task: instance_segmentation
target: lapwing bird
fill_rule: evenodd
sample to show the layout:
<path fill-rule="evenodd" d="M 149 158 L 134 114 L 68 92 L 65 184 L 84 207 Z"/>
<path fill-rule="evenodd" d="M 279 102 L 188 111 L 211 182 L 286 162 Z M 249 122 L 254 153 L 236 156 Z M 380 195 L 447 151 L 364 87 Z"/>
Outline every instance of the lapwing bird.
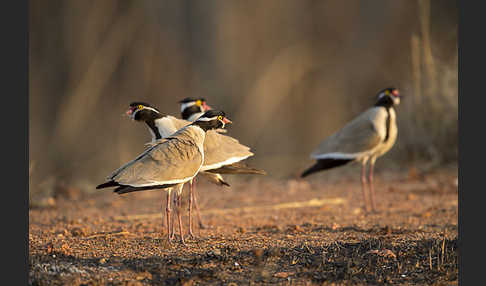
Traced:
<path fill-rule="evenodd" d="M 177 203 L 177 212 L 181 242 L 184 243 L 184 238 L 182 229 L 181 212 L 181 198 L 183 185 L 191 180 L 196 176 L 203 166 L 205 154 L 203 145 L 205 140 L 206 134 L 209 130 L 220 128 L 224 128 L 227 123 L 232 123 L 226 117 L 224 112 L 211 110 L 205 113 L 194 122 L 185 126 L 171 135 L 155 142 L 141 154 L 133 160 L 124 165 L 115 171 L 107 178 L 107 182 L 101 184 L 96 187 L 98 189 L 110 187 L 116 187 L 114 192 L 120 194 L 139 191 L 163 189 L 167 191 L 166 215 L 168 239 L 169 243 L 171 239 L 170 212 L 171 214 L 170 197 L 172 189 L 176 189 Z"/>
<path fill-rule="evenodd" d="M 233 163 L 229 162 L 225 162 L 225 164 L 217 164 L 204 169 L 206 170 L 205 174 L 211 174 L 217 178 L 222 178 L 221 174 L 255 174 L 264 175 L 267 173 L 263 170 L 247 166 L 244 162 L 247 158 L 241 160 Z M 180 101 L 179 101 L 181 109 L 181 118 L 188 121 L 194 121 L 206 111 L 212 109 L 207 103 L 204 98 L 194 98 L 188 97 Z M 207 143 L 205 143 L 208 148 L 217 148 L 222 145 L 220 141 L 221 136 L 208 136 L 206 139 Z M 194 197 L 193 198 L 194 202 L 198 202 L 197 201 L 195 190 L 196 177 L 190 182 L 191 193 Z M 195 203 L 196 212 L 200 223 L 201 219 L 197 203 Z M 221 133 L 226 133 L 227 129 L 217 129 L 216 132 Z M 240 143 L 235 140 L 236 145 Z"/>
<path fill-rule="evenodd" d="M 181 117 L 186 120 L 194 121 L 204 112 L 200 110 L 210 110 L 211 108 L 206 102 L 205 98 L 198 98 L 196 99 L 188 97 L 180 101 L 181 107 Z M 257 174 L 264 175 L 267 173 L 263 170 L 247 166 L 244 162 L 245 162 L 246 158 L 245 159 L 231 164 L 226 164 L 216 169 L 211 169 L 207 171 L 217 174 Z M 218 129 L 217 132 L 226 133 L 227 129 Z M 207 145 L 216 146 L 219 144 L 215 143 Z M 211 140 L 213 137 L 209 137 L 205 140 Z"/>
<path fill-rule="evenodd" d="M 125 112 L 130 118 L 136 121 L 145 122 L 152 136 L 152 142 L 169 136 L 181 128 L 191 123 L 191 121 L 182 120 L 170 115 L 163 116 L 157 108 L 145 102 L 133 102 L 129 105 L 129 109 Z M 229 184 L 224 181 L 222 177 L 211 173 L 201 172 L 200 174 L 213 183 L 222 186 L 229 186 Z M 210 108 L 201 108 L 202 112 L 198 115 L 200 116 L 206 111 L 210 110 Z"/>
<path fill-rule="evenodd" d="M 368 199 L 366 193 L 366 165 L 369 161 L 369 167 L 368 180 L 370 192 L 371 210 L 376 211 L 376 207 L 374 198 L 373 177 L 373 170 L 376 159 L 390 150 L 396 141 L 398 129 L 397 128 L 395 106 L 399 105 L 401 96 L 397 88 L 387 88 L 378 92 L 376 104 L 348 123 L 342 128 L 322 142 L 315 151 L 311 154 L 311 158 L 316 159 L 316 163 L 301 174 L 301 177 L 305 177 L 313 173 L 344 165 L 348 163 L 356 161 L 362 163 L 361 179 L 362 189 L 366 212 L 370 210 Z"/>
<path fill-rule="evenodd" d="M 194 121 L 199 117 L 207 110 L 213 109 L 207 104 L 206 99 L 202 98 L 198 98 L 196 99 L 188 97 L 180 101 L 179 101 L 181 108 L 181 117 L 186 120 L 193 122 Z"/>
<path fill-rule="evenodd" d="M 203 165 L 199 174 L 215 184 L 229 186 L 223 179 L 221 175 L 213 170 L 223 168 L 243 160 L 253 155 L 249 147 L 243 145 L 233 138 L 219 133 L 214 130 L 209 130 L 204 142 L 204 147 L 205 157 Z M 191 123 L 191 121 L 176 118 L 172 116 L 163 116 L 157 108 L 147 103 L 139 102 L 133 102 L 126 113 L 134 120 L 146 123 L 152 135 L 152 142 L 168 136 L 178 129 Z M 199 227 L 205 228 L 201 218 L 195 194 L 194 185 L 194 177 L 190 182 L 189 209 L 189 232 L 192 237 L 192 205 L 193 201 L 199 221 Z M 200 110 L 208 107 L 200 101 L 196 104 Z M 255 168 L 253 172 L 258 172 Z"/>

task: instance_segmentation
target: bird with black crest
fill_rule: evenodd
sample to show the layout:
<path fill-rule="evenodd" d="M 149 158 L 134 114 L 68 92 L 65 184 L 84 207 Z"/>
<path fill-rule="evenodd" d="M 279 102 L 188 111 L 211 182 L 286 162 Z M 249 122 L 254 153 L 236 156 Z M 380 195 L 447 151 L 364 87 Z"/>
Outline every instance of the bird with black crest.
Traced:
<path fill-rule="evenodd" d="M 177 213 L 179 225 L 179 230 L 181 242 L 185 244 L 182 227 L 181 214 L 181 197 L 184 184 L 193 179 L 202 169 L 205 156 L 203 146 L 207 131 L 225 127 L 230 122 L 223 111 L 210 110 L 206 112 L 194 122 L 183 127 L 168 137 L 157 140 L 147 149 L 133 160 L 120 167 L 110 175 L 105 183 L 101 184 L 96 187 L 98 189 L 110 187 L 116 187 L 114 193 L 121 194 L 149 190 L 167 190 L 166 214 L 168 242 L 171 242 L 171 201 L 170 197 L 173 189 L 176 189 L 177 205 Z"/>
<path fill-rule="evenodd" d="M 362 164 L 361 173 L 361 181 L 363 197 L 366 211 L 376 211 L 376 207 L 373 183 L 373 171 L 376 160 L 390 150 L 396 142 L 398 131 L 396 113 L 394 107 L 399 105 L 401 96 L 397 88 L 390 87 L 379 91 L 375 105 L 366 110 L 326 139 L 320 143 L 316 150 L 312 152 L 311 157 L 316 160 L 316 163 L 302 173 L 300 177 L 305 177 L 314 173 L 345 165 L 352 162 L 358 162 Z M 368 183 L 369 189 L 370 205 L 366 190 L 366 166 L 369 162 Z"/>

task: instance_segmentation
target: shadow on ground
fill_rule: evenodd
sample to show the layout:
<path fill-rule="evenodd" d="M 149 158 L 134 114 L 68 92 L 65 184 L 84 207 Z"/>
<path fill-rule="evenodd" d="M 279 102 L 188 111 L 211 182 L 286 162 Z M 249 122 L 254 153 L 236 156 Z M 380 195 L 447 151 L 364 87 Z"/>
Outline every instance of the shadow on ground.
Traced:
<path fill-rule="evenodd" d="M 54 252 L 55 259 L 50 255 L 34 255 L 30 257 L 30 267 L 33 271 L 31 278 L 31 285 L 52 285 L 53 280 L 63 284 L 83 284 L 83 276 L 89 276 L 92 283 L 117 283 L 116 279 L 102 274 L 108 272 L 129 271 L 134 273 L 135 280 L 142 284 L 177 284 L 190 285 L 194 283 L 245 283 L 252 281 L 259 283 L 276 283 L 288 281 L 310 281 L 317 284 L 335 283 L 356 284 L 366 283 L 370 284 L 395 283 L 428 284 L 457 281 L 458 266 L 457 247 L 457 239 L 429 239 L 409 241 L 382 238 L 378 239 L 368 239 L 356 242 L 335 242 L 320 247 L 306 243 L 292 247 L 271 247 L 264 249 L 239 250 L 230 245 L 201 254 L 183 255 L 176 253 L 160 257 L 136 258 L 125 259 L 113 257 L 101 262 L 98 258 L 82 259 Z M 39 276 L 35 273 L 43 272 L 50 275 Z M 69 273 L 78 273 L 75 278 Z"/>

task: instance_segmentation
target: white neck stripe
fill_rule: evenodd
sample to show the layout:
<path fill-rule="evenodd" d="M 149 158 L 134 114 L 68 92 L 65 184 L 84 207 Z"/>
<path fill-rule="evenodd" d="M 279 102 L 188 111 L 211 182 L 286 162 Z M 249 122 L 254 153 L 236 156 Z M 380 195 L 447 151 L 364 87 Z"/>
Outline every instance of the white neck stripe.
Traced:
<path fill-rule="evenodd" d="M 199 118 L 195 121 L 209 121 L 216 120 L 217 118 L 217 116 L 216 116 L 209 118 L 205 117 L 201 118 Z"/>
<path fill-rule="evenodd" d="M 160 112 L 155 109 L 151 107 L 145 107 L 142 109 L 146 109 L 154 111 L 154 112 L 158 113 Z"/>
<path fill-rule="evenodd" d="M 182 103 L 181 106 L 181 112 L 182 112 L 187 108 L 192 106 L 196 104 L 197 103 L 193 101 L 193 102 Z"/>
<path fill-rule="evenodd" d="M 135 117 L 135 114 L 140 111 L 144 109 L 150 110 L 155 112 L 157 113 L 161 113 L 155 109 L 150 107 L 145 107 L 145 105 L 142 109 L 138 109 L 138 107 L 135 112 L 132 113 L 132 116 Z"/>

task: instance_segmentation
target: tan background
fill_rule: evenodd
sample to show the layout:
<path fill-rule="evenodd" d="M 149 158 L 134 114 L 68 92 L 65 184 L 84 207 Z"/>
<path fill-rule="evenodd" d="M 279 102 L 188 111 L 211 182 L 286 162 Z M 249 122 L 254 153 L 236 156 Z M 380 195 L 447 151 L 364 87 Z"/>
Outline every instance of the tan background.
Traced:
<path fill-rule="evenodd" d="M 407 166 L 429 168 L 457 162 L 457 84 L 457 1 L 436 0 L 310 1 L 217 1 L 51 1 L 30 1 L 30 131 L 31 192 L 49 193 L 57 183 L 63 182 L 89 191 L 113 170 L 137 155 L 150 137 L 145 127 L 130 121 L 123 115 L 130 101 L 140 100 L 152 103 L 165 113 L 179 116 L 178 100 L 188 96 L 202 96 L 215 108 L 223 109 L 234 122 L 228 133 L 253 149 L 256 154 L 250 164 L 266 169 L 273 177 L 292 177 L 311 164 L 308 155 L 320 141 L 373 103 L 378 90 L 391 85 L 398 87 L 405 97 L 398 109 L 399 127 L 398 144 L 377 164 L 378 172 L 384 168 L 397 169 Z"/>

